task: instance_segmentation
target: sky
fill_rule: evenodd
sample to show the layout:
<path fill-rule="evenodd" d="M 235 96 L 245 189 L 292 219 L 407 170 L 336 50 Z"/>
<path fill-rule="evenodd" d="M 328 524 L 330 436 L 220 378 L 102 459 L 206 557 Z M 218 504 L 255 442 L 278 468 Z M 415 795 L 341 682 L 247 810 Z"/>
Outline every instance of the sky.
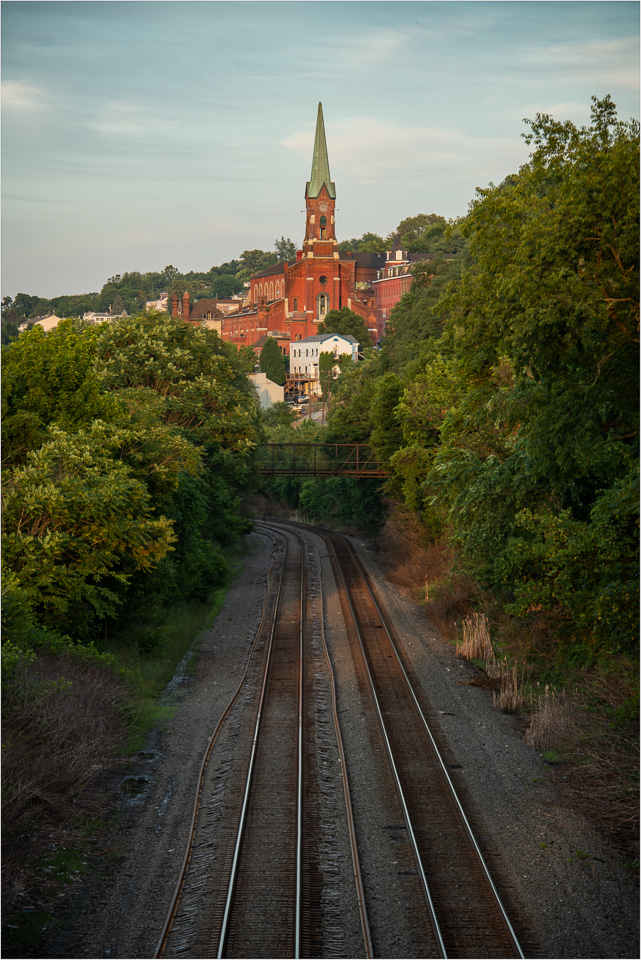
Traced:
<path fill-rule="evenodd" d="M 323 104 L 330 168 L 337 192 L 336 230 L 339 241 L 370 231 L 385 236 L 405 217 L 432 212 L 453 220 L 466 214 L 477 188 L 498 183 L 528 161 L 524 119 L 543 113 L 581 125 L 589 123 L 591 97 L 611 94 L 621 119 L 639 118 L 639 2 L 573 2 L 346 0 L 311 2 L 153 0 L 50 2 L 8 0 L 2 3 L 2 296 L 23 292 L 45 297 L 98 291 L 113 274 L 177 267 L 181 272 L 204 271 L 256 248 L 270 250 L 280 236 L 303 242 L 305 182 L 309 179 L 318 101 Z"/>

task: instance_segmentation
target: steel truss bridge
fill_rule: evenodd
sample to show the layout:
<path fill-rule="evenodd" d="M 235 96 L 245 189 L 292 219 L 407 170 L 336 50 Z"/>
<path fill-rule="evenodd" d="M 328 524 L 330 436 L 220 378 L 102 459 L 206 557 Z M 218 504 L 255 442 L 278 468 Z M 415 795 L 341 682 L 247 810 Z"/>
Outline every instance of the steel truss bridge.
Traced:
<path fill-rule="evenodd" d="M 269 443 L 258 445 L 256 450 L 258 471 L 262 476 L 346 476 L 354 478 L 383 478 L 389 476 L 389 470 L 376 456 L 369 445 L 357 443 L 347 444 L 315 443 Z"/>

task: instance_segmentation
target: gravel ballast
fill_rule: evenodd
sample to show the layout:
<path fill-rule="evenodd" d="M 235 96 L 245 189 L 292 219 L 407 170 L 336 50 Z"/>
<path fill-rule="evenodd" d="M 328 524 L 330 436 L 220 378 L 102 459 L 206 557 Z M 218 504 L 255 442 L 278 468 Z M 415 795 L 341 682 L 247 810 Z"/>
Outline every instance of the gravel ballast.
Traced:
<path fill-rule="evenodd" d="M 352 538 L 394 626 L 401 651 L 417 683 L 464 804 L 511 901 L 518 905 L 519 921 L 526 930 L 525 954 L 543 957 L 601 958 L 638 957 L 638 883 L 621 859 L 576 813 L 564 806 L 544 759 L 525 743 L 514 718 L 493 708 L 491 693 L 465 683 L 475 671 L 430 629 L 424 610 L 403 596 L 386 580 L 370 543 Z M 59 921 L 40 948 L 39 957 L 93 957 L 150 958 L 154 955 L 183 861 L 200 765 L 210 736 L 239 683 L 259 621 L 273 545 L 267 537 L 253 533 L 243 568 L 228 590 L 226 601 L 213 626 L 198 639 L 192 676 L 179 671 L 165 692 L 165 702 L 174 708 L 173 718 L 152 734 L 127 771 L 117 774 L 118 815 L 108 837 L 95 841 L 89 875 L 60 901 Z M 350 701 L 349 660 L 340 623 L 340 607 L 331 589 L 325 591 L 326 638 L 336 674 L 341 725 L 354 723 L 355 707 Z M 331 578 L 331 564 L 324 558 L 323 573 Z"/>

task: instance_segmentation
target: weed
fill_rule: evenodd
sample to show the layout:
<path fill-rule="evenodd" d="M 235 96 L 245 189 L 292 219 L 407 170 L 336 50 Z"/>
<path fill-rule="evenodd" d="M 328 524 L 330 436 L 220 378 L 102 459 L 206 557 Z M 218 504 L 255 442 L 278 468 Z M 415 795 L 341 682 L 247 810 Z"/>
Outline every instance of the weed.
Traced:
<path fill-rule="evenodd" d="M 487 617 L 480 613 L 474 613 L 462 622 L 463 641 L 456 644 L 456 655 L 461 658 L 469 660 L 479 659 L 484 660 L 495 660 L 491 642 Z"/>
<path fill-rule="evenodd" d="M 518 669 L 516 663 L 512 668 L 501 673 L 500 680 L 500 690 L 493 693 L 493 705 L 505 712 L 510 713 L 516 712 L 523 706 L 522 678 L 519 682 Z"/>

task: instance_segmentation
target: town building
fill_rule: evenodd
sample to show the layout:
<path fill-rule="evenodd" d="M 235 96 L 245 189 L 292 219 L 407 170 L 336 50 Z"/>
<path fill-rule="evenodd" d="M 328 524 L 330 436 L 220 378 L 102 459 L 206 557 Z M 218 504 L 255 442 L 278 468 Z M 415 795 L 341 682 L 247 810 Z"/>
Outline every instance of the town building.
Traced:
<path fill-rule="evenodd" d="M 83 314 L 83 320 L 93 323 L 109 322 L 126 317 L 127 315 L 126 311 L 123 311 L 119 314 L 113 314 L 110 312 L 100 312 L 88 311 Z"/>
<path fill-rule="evenodd" d="M 287 387 L 297 394 L 321 394 L 323 390 L 320 373 L 320 353 L 332 353 L 334 360 L 347 356 L 355 363 L 358 359 L 358 350 L 359 344 L 353 336 L 349 335 L 327 333 L 314 335 L 290 344 L 290 368 Z M 329 370 L 327 376 L 335 376 L 340 370 L 338 364 Z"/>
<path fill-rule="evenodd" d="M 189 292 L 185 291 L 181 299 L 175 292 L 172 296 L 171 303 L 171 316 L 176 317 L 180 316 L 189 322 L 198 323 L 215 331 L 222 337 L 222 322 L 224 317 L 237 313 L 242 306 L 242 301 L 239 297 L 225 298 L 205 298 L 197 300 L 192 303 Z"/>
<path fill-rule="evenodd" d="M 151 311 L 166 312 L 168 305 L 168 292 L 162 292 L 158 298 L 154 300 L 145 301 L 145 311 Z"/>
<path fill-rule="evenodd" d="M 45 332 L 48 332 L 56 327 L 62 318 L 61 318 L 54 314 L 51 315 L 41 315 L 34 318 L 28 319 L 18 325 L 18 330 L 21 332 L 26 330 L 31 326 L 41 326 Z"/>
<path fill-rule="evenodd" d="M 433 259 L 433 255 L 422 253 L 412 254 L 403 249 L 398 236 L 392 246 L 391 250 L 387 251 L 385 263 L 379 271 L 373 285 L 376 291 L 377 322 L 377 341 L 385 335 L 387 322 L 392 309 L 400 300 L 404 293 L 409 292 L 413 280 L 412 269 L 415 263 L 428 261 Z"/>
<path fill-rule="evenodd" d="M 248 378 L 253 384 L 257 392 L 259 401 L 262 409 L 267 409 L 276 403 L 284 401 L 284 387 L 270 380 L 265 373 L 257 372 L 258 373 L 248 374 Z"/>
<path fill-rule="evenodd" d="M 290 340 L 288 335 L 282 334 L 277 329 L 269 332 L 261 337 L 252 345 L 255 356 L 259 359 L 262 350 L 267 340 L 271 338 L 277 341 L 281 354 L 285 357 L 289 357 L 290 349 Z"/>
<path fill-rule="evenodd" d="M 335 229 L 336 188 L 330 173 L 322 106 L 319 102 L 310 180 L 306 184 L 305 195 L 306 215 L 304 240 L 295 260 L 282 262 L 251 277 L 248 294 L 240 311 L 224 318 L 221 337 L 240 345 L 251 345 L 271 331 L 278 331 L 280 337 L 292 344 L 316 334 L 318 325 L 331 310 L 347 307 L 361 316 L 372 336 L 376 337 L 376 301 L 373 283 L 379 270 L 384 266 L 384 254 L 339 253 Z"/>

